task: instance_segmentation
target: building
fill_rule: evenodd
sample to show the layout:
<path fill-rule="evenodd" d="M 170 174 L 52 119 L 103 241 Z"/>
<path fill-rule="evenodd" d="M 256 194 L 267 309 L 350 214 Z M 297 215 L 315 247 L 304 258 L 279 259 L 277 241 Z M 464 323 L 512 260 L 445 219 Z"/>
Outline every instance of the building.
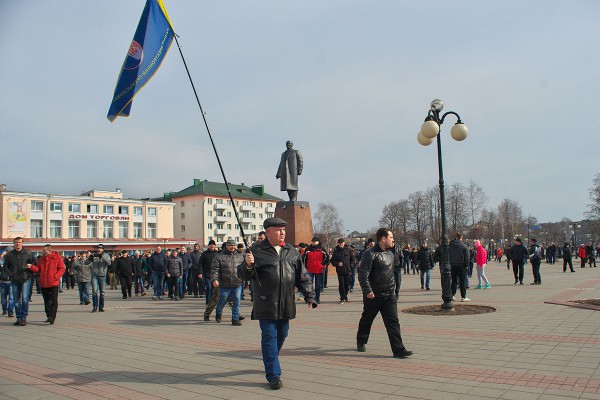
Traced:
<path fill-rule="evenodd" d="M 150 249 L 158 244 L 185 244 L 189 242 L 173 243 L 173 203 L 124 198 L 123 193 L 118 189 L 114 191 L 105 191 L 93 190 L 78 196 L 0 191 L 0 246 L 12 245 L 13 238 L 22 236 L 28 249 L 39 252 L 44 244 L 52 244 L 55 250 L 68 254 L 74 251 L 92 249 L 97 243 L 103 243 L 108 251 L 143 249 Z"/>
<path fill-rule="evenodd" d="M 193 185 L 178 192 L 165 193 L 161 200 L 174 202 L 173 218 L 174 236 L 183 240 L 189 240 L 196 241 L 202 245 L 206 245 L 212 238 L 219 244 L 229 239 L 233 239 L 240 243 L 242 242 L 239 225 L 225 184 L 206 180 L 194 179 Z M 249 242 L 253 241 L 258 233 L 263 229 L 263 221 L 267 218 L 274 216 L 276 203 L 282 199 L 265 193 L 263 184 L 250 187 L 243 184 L 229 184 L 233 200 L 237 209 L 244 233 Z"/>

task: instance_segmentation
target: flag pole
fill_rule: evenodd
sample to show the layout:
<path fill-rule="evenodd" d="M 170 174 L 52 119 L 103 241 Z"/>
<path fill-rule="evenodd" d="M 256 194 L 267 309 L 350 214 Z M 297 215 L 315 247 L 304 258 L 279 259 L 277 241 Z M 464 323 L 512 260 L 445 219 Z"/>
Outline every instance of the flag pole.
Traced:
<path fill-rule="evenodd" d="M 228 181 L 225 174 L 219 155 L 214 141 L 204 112 L 187 64 L 179 43 L 177 34 L 175 32 L 174 37 L 185 68 L 194 93 L 198 105 L 214 152 L 218 163 L 219 168 L 221 173 L 232 205 L 236 220 L 237 220 L 241 235 L 247 251 L 249 251 L 248 241 L 245 235 L 242 223 L 241 223 L 235 202 L 232 196 Z M 258 278 L 257 274 L 254 275 L 260 287 L 260 281 Z"/>

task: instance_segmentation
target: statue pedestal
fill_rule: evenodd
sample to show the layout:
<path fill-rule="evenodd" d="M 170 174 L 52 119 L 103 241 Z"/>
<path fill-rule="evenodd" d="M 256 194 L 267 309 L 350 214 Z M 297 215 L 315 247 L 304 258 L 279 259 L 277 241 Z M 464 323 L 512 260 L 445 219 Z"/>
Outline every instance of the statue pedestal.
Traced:
<path fill-rule="evenodd" d="M 275 216 L 276 217 L 284 219 L 287 223 L 286 232 L 286 242 L 294 245 L 295 246 L 302 242 L 309 244 L 313 236 L 313 230 L 311 213 L 309 203 L 304 201 L 284 201 L 276 203 Z"/>

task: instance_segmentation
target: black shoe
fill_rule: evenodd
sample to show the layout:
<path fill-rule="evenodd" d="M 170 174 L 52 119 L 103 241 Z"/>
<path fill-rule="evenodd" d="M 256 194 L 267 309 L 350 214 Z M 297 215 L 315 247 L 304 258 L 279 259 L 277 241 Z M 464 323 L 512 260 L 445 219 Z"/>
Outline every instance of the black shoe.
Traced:
<path fill-rule="evenodd" d="M 424 289 L 424 286 L 421 286 L 421 289 Z"/>
<path fill-rule="evenodd" d="M 238 320 L 232 320 L 232 325 L 235 326 L 240 326 L 243 324 Z"/>
<path fill-rule="evenodd" d="M 99 308 L 98 311 L 100 312 L 104 312 L 104 308 Z"/>
<path fill-rule="evenodd" d="M 241 321 L 245 319 L 245 317 L 240 315 L 238 318 L 240 322 Z"/>
<path fill-rule="evenodd" d="M 393 357 L 398 358 L 406 358 L 412 355 L 414 353 L 411 351 L 409 351 L 405 349 L 404 349 L 401 351 L 393 354 Z"/>
<path fill-rule="evenodd" d="M 53 317 L 49 318 L 49 321 L 50 325 L 53 325 L 55 321 L 55 318 L 51 318 Z"/>
<path fill-rule="evenodd" d="M 12 325 L 16 326 L 20 326 L 21 324 L 21 320 L 19 319 L 17 319 L 15 323 Z"/>
<path fill-rule="evenodd" d="M 514 284 L 516 284 L 514 285 L 518 284 L 518 280 L 515 280 Z"/>
<path fill-rule="evenodd" d="M 210 320 L 210 316 L 206 315 L 204 315 L 204 321 L 209 321 Z"/>
<path fill-rule="evenodd" d="M 521 285 L 523 285 L 523 282 L 521 281 L 518 283 Z"/>
<path fill-rule="evenodd" d="M 21 319 L 19 322 L 19 326 L 26 326 L 27 324 L 27 323 L 25 319 Z"/>
<path fill-rule="evenodd" d="M 222 318 L 221 317 L 223 316 L 219 315 L 216 315 L 215 320 L 217 323 L 220 323 Z"/>
<path fill-rule="evenodd" d="M 122 296 L 122 299 L 127 299 L 127 296 Z"/>
<path fill-rule="evenodd" d="M 430 290 L 430 287 L 426 287 L 426 290 Z"/>
<path fill-rule="evenodd" d="M 358 342 L 357 347 L 357 351 L 360 352 L 366 352 L 366 348 L 365 344 L 359 344 Z"/>
<path fill-rule="evenodd" d="M 275 390 L 280 389 L 283 385 L 281 379 L 278 377 L 276 377 L 269 380 L 269 384 L 271 388 L 271 389 Z"/>
<path fill-rule="evenodd" d="M 97 308 L 93 308 L 92 311 L 92 313 L 95 313 L 97 310 Z"/>

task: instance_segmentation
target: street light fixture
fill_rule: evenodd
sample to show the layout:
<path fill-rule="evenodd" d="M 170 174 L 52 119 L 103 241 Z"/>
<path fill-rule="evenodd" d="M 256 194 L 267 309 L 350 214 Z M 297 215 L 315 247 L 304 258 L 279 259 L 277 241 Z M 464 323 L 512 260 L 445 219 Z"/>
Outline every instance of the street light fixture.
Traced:
<path fill-rule="evenodd" d="M 422 146 L 427 146 L 433 142 L 433 139 L 437 137 L 437 149 L 438 161 L 439 183 L 442 237 L 440 249 L 440 264 L 442 295 L 443 303 L 440 308 L 447 310 L 453 310 L 454 306 L 452 301 L 451 280 L 451 267 L 449 261 L 449 240 L 447 234 L 447 226 L 445 208 L 445 200 L 442 157 L 441 140 L 441 126 L 448 115 L 454 115 L 458 120 L 451 130 L 451 135 L 454 140 L 461 141 L 465 139 L 468 135 L 468 129 L 461 120 L 459 115 L 453 111 L 449 111 L 440 116 L 444 106 L 441 100 L 436 99 L 431 102 L 430 109 L 424 123 L 422 124 L 421 129 L 417 135 L 417 140 Z"/>

